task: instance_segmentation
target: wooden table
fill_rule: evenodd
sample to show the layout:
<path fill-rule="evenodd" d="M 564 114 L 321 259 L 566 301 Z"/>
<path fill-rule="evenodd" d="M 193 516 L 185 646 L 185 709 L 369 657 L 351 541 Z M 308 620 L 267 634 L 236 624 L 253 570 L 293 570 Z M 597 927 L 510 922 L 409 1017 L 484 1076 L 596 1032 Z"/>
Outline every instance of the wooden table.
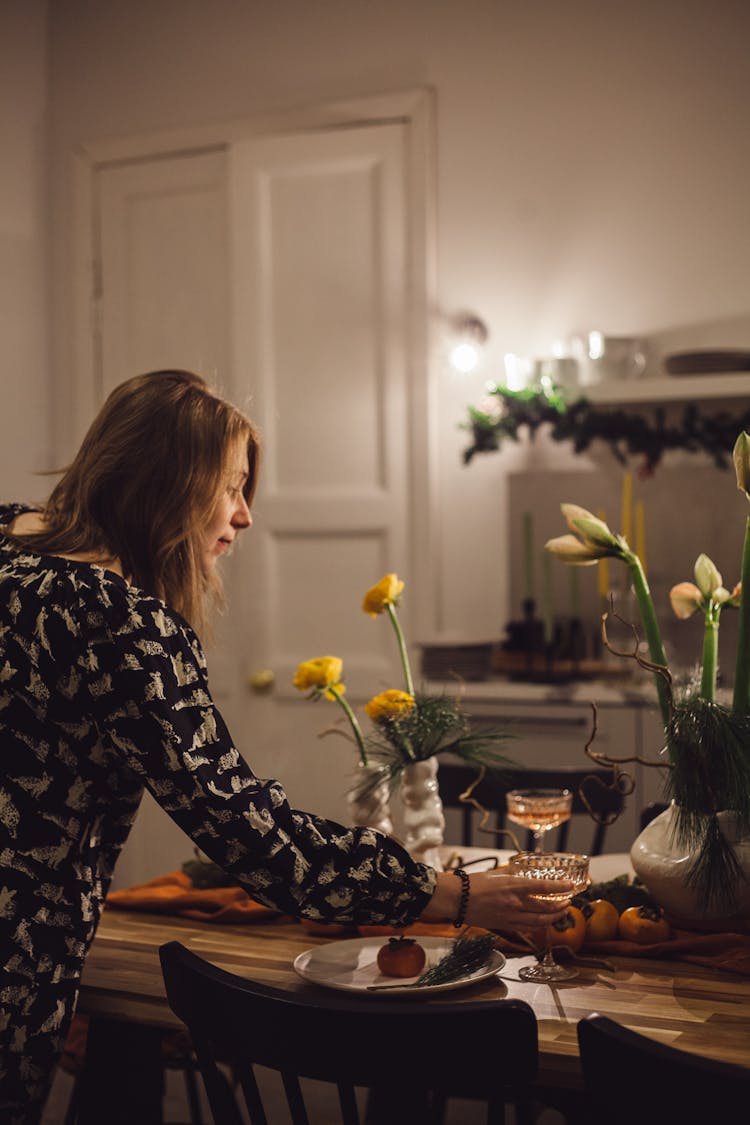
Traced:
<path fill-rule="evenodd" d="M 576 1029 L 579 1019 L 596 1011 L 660 1041 L 706 1057 L 734 1062 L 750 1067 L 750 979 L 677 961 L 616 957 L 614 972 L 582 966 L 576 979 L 551 985 L 519 981 L 518 968 L 532 959 L 512 957 L 497 979 L 451 994 L 456 1002 L 479 998 L 520 998 L 530 1003 L 538 1019 L 540 1052 L 540 1083 L 566 1089 L 581 1088 Z M 292 991 L 314 988 L 296 975 L 291 965 L 298 953 L 332 939 L 310 935 L 299 923 L 270 921 L 239 926 L 225 926 L 113 909 L 105 912 L 84 970 L 78 1010 L 100 1021 L 113 1021 L 160 1030 L 180 1027 L 166 1003 L 158 955 L 159 945 L 175 938 L 201 956 L 227 970 Z M 592 873 L 597 879 L 628 870 L 627 856 L 607 856 L 592 860 Z M 473 849 L 461 849 L 465 858 Z"/>

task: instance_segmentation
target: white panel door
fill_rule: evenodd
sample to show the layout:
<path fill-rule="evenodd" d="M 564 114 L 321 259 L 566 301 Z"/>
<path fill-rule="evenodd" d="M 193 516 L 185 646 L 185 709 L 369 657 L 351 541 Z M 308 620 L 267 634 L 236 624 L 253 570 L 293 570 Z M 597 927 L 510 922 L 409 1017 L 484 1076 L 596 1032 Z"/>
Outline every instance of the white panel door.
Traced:
<path fill-rule="evenodd" d="M 172 156 L 152 160 L 117 163 L 102 168 L 96 173 L 99 222 L 100 346 L 100 374 L 102 395 L 133 374 L 161 368 L 186 368 L 223 376 L 227 369 L 228 314 L 226 153 L 222 148 L 206 152 Z"/>
<path fill-rule="evenodd" d="M 402 687 L 394 637 L 386 619 L 371 620 L 360 610 L 364 591 L 390 570 L 412 579 L 409 552 L 410 485 L 406 337 L 409 298 L 403 126 L 395 124 L 255 139 L 233 145 L 229 160 L 233 320 L 233 375 L 235 392 L 261 426 L 265 444 L 264 464 L 240 588 L 232 591 L 241 624 L 235 647 L 242 653 L 248 675 L 267 669 L 275 676 L 272 691 L 247 695 L 240 722 L 253 730 L 255 768 L 283 778 L 294 802 L 331 815 L 345 816 L 344 796 L 356 759 L 355 750 L 339 737 L 316 741 L 319 730 L 341 719 L 339 708 L 325 701 L 307 703 L 291 685 L 299 661 L 332 653 L 344 659 L 344 678 L 353 705 L 388 686 Z M 402 618 L 408 622 L 408 592 Z"/>

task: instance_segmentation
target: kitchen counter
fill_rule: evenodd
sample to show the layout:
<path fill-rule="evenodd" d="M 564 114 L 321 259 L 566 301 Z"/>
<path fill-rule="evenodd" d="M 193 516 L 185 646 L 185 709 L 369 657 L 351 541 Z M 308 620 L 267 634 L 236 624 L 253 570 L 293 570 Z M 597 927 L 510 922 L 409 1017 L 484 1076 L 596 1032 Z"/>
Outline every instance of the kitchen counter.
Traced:
<path fill-rule="evenodd" d="M 422 690 L 430 694 L 459 695 L 469 703 L 516 703 L 585 704 L 594 703 L 598 707 L 657 707 L 657 700 L 653 683 L 649 681 L 603 680 L 577 680 L 554 682 L 534 682 L 496 677 L 479 681 L 428 681 L 421 685 Z"/>

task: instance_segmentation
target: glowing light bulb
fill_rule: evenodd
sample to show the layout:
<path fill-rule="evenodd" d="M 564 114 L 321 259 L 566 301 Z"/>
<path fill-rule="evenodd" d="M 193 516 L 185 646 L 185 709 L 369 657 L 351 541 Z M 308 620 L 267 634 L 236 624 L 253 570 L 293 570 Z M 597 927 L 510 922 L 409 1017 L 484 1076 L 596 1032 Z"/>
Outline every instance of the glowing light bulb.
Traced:
<path fill-rule="evenodd" d="M 588 336 L 588 356 L 593 360 L 601 358 L 604 353 L 603 334 L 598 331 L 591 331 Z"/>
<path fill-rule="evenodd" d="M 475 369 L 479 361 L 479 350 L 477 346 L 466 342 L 462 342 L 457 344 L 451 349 L 449 359 L 452 366 L 458 371 L 462 373 L 468 373 Z"/>
<path fill-rule="evenodd" d="M 488 333 L 486 326 L 479 318 L 471 315 L 464 315 L 455 319 L 453 323 L 453 340 L 448 352 L 448 359 L 451 366 L 457 371 L 463 374 L 468 373 L 476 369 L 480 362 L 482 351 L 487 339 Z"/>

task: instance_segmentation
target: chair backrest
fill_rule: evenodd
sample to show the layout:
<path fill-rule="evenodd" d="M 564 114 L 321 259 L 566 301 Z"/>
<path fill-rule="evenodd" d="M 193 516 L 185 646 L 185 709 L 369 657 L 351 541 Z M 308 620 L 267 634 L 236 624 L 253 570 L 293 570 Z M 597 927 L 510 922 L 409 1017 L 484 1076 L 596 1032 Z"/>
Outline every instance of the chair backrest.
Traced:
<path fill-rule="evenodd" d="M 379 1088 L 381 1106 L 387 1093 L 383 1119 L 394 1125 L 403 1121 L 430 1122 L 430 1104 L 438 1121 L 447 1097 L 476 1098 L 488 1102 L 487 1122 L 503 1122 L 506 1101 L 522 1110 L 518 1120 L 532 1120 L 530 1108 L 538 1060 L 537 1023 L 531 1006 L 520 1000 L 464 1000 L 456 1004 L 432 998 L 412 1000 L 313 989 L 290 992 L 257 983 L 216 968 L 173 940 L 159 949 L 169 1005 L 190 1031 L 214 1118 L 221 1125 L 242 1125 L 242 1118 L 217 1069 L 217 1060 L 229 1061 L 242 1089 L 252 1125 L 265 1125 L 266 1118 L 252 1067 L 258 1065 L 281 1073 L 293 1123 L 307 1123 L 300 1077 L 336 1084 L 343 1123 L 359 1125 L 355 1087 Z"/>
<path fill-rule="evenodd" d="M 507 824 L 505 795 L 508 790 L 522 788 L 568 788 L 573 794 L 571 817 L 585 818 L 591 826 L 591 843 L 587 850 L 588 855 L 601 855 L 605 848 L 607 824 L 595 821 L 591 816 L 582 797 L 582 791 L 593 810 L 607 819 L 614 820 L 624 807 L 624 798 L 621 791 L 611 788 L 613 773 L 608 769 L 568 767 L 530 768 L 495 771 L 489 769 L 471 795 L 482 807 L 492 812 L 486 826 L 493 829 L 511 828 L 518 835 L 522 830 L 512 824 Z M 474 831 L 482 818 L 472 803 L 460 801 L 461 796 L 477 778 L 475 767 L 441 759 L 438 778 L 440 796 L 445 808 L 458 808 L 462 810 L 461 841 L 463 846 L 482 845 L 504 848 L 512 847 L 510 837 Z M 569 820 L 550 834 L 545 845 L 547 850 L 566 851 L 570 827 Z M 533 851 L 533 834 L 528 832 L 524 845 Z"/>
<path fill-rule="evenodd" d="M 640 810 L 639 817 L 639 824 L 641 832 L 654 819 L 668 808 L 668 804 L 661 802 L 652 802 L 647 804 Z"/>
<path fill-rule="evenodd" d="M 577 1030 L 586 1097 L 590 1109 L 592 1122 L 606 1122 L 610 1125 L 663 1125 L 667 1122 L 678 1122 L 682 1125 L 704 1125 L 708 1121 L 731 1120 L 730 1107 L 743 1107 L 739 1117 L 744 1115 L 750 1102 L 750 1068 L 705 1058 L 662 1043 L 624 1027 L 610 1018 L 594 1013 L 579 1022 Z"/>

